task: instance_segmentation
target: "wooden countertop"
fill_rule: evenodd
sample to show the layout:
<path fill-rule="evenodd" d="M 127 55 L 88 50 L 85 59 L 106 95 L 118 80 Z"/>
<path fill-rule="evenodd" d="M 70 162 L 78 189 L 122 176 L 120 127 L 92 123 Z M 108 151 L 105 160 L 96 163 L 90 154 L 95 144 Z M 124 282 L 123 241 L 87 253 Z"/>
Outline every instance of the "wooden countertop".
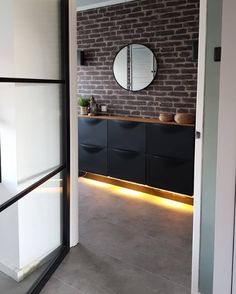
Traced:
<path fill-rule="evenodd" d="M 157 118 L 151 118 L 133 117 L 120 116 L 110 115 L 99 115 L 93 116 L 83 115 L 79 115 L 80 118 L 86 118 L 91 119 L 96 118 L 94 119 L 108 120 L 112 120 L 131 121 L 136 122 L 153 123 L 157 123 L 167 125 L 173 125 L 184 126 L 193 127 L 196 125 L 192 124 L 179 124 L 175 122 L 163 122 L 161 121 Z"/>

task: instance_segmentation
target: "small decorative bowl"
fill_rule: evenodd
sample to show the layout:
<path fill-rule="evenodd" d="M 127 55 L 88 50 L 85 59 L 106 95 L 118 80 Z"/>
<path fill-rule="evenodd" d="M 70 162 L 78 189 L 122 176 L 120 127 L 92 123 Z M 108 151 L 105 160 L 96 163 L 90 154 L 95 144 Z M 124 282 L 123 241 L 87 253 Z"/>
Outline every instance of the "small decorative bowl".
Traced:
<path fill-rule="evenodd" d="M 186 113 L 177 113 L 174 118 L 175 122 L 179 124 L 194 124 L 195 120 L 195 116 L 194 114 Z"/>
<path fill-rule="evenodd" d="M 163 122 L 172 122 L 174 119 L 174 115 L 171 113 L 160 113 L 159 118 L 160 121 Z"/>

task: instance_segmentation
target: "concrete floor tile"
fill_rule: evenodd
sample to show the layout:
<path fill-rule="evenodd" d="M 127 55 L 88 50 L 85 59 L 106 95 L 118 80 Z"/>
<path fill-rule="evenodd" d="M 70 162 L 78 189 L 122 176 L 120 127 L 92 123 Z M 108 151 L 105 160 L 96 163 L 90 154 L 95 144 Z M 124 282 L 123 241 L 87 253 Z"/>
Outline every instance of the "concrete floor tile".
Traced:
<path fill-rule="evenodd" d="M 141 268 L 121 261 L 105 253 L 89 250 L 80 245 L 71 251 L 70 255 L 65 259 L 60 267 L 55 273 L 55 277 L 65 283 L 70 285 L 74 288 L 76 288 L 83 293 L 112 294 L 118 294 L 145 293 L 152 294 L 157 293 L 170 294 L 179 293 L 184 294 L 190 293 L 189 290 L 166 279 L 151 273 Z"/>
<path fill-rule="evenodd" d="M 80 292 L 76 289 L 72 288 L 71 286 L 67 285 L 64 283 L 60 281 L 54 277 L 52 277 L 45 287 L 41 292 L 43 294 L 86 294 L 81 292 Z"/>
<path fill-rule="evenodd" d="M 183 211 L 147 202 L 134 197 L 123 196 L 114 189 L 105 185 L 93 185 L 89 180 L 79 179 L 80 193 L 80 245 L 72 249 L 53 276 L 63 284 L 62 288 L 69 284 L 70 290 L 78 290 L 80 294 L 190 294 L 191 267 L 192 227 L 192 211 Z M 52 286 L 43 294 L 54 294 L 54 288 L 59 286 Z"/>

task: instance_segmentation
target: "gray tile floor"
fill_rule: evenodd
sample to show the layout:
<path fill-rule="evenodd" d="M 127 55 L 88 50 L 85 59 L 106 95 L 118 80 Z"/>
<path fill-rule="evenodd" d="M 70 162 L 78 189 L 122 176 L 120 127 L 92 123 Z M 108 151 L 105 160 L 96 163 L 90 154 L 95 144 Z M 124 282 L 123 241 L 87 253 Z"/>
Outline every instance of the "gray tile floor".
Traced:
<path fill-rule="evenodd" d="M 50 262 L 48 262 L 35 271 L 21 282 L 17 282 L 0 271 L 0 294 L 24 294 L 28 292 L 31 287 L 47 267 L 49 263 Z"/>
<path fill-rule="evenodd" d="M 135 193 L 107 185 L 95 185 L 93 181 L 85 179 L 80 179 L 80 245 L 72 249 L 42 292 L 44 294 L 152 294 L 156 293 L 167 294 L 190 294 L 191 264 L 192 211 L 189 206 L 178 205 L 173 207 L 169 201 L 164 201 L 153 196 L 145 196 L 140 193 Z"/>

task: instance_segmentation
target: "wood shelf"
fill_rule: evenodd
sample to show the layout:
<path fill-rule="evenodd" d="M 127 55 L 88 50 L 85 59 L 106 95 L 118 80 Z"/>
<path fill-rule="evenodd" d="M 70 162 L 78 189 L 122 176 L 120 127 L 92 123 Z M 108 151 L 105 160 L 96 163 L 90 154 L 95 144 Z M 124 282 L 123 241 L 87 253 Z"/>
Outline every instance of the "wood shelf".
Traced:
<path fill-rule="evenodd" d="M 114 120 L 127 121 L 138 122 L 151 123 L 169 125 L 186 126 L 191 127 L 195 127 L 195 125 L 193 124 L 179 124 L 175 122 L 163 122 L 161 121 L 157 118 L 151 118 L 133 117 L 120 116 L 110 115 L 99 115 L 93 116 L 83 115 L 79 115 L 80 118 L 96 119 L 107 120 Z"/>

